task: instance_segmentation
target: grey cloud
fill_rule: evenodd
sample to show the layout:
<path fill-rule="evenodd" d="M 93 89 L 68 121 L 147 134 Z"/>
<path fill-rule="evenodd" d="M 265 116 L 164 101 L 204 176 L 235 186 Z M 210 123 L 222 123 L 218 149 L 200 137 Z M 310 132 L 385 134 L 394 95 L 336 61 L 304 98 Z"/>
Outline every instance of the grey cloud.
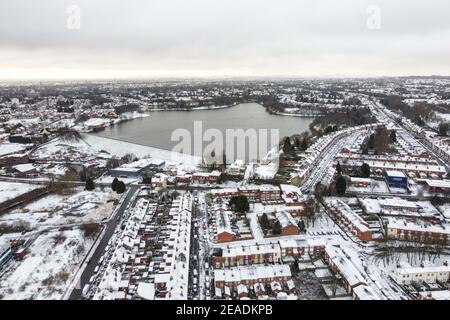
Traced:
<path fill-rule="evenodd" d="M 2 0 L 0 4 L 0 66 L 12 73 L 14 68 L 38 68 L 99 69 L 147 69 L 153 71 L 199 70 L 211 73 L 220 72 L 240 73 L 244 70 L 250 73 L 270 74 L 291 72 L 296 73 L 306 72 L 320 75 L 328 73 L 361 73 L 395 72 L 413 74 L 420 60 L 420 72 L 450 73 L 449 57 L 450 53 L 450 2 L 446 0 L 398 0 L 394 1 L 382 0 L 265 0 L 186 0 L 57 0 Z M 66 29 L 67 7 L 73 3 L 81 7 L 81 30 L 74 31 Z M 368 30 L 366 26 L 367 15 L 366 10 L 369 5 L 379 5 L 382 14 L 381 30 Z"/>

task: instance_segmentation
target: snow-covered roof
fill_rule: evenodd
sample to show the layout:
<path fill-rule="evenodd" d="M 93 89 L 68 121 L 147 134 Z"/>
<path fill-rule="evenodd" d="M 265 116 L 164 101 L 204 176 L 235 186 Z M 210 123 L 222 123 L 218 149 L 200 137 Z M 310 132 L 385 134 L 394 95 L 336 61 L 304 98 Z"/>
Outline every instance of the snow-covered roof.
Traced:
<path fill-rule="evenodd" d="M 394 170 L 386 170 L 386 175 L 390 177 L 403 178 L 407 178 L 405 174 L 403 172 Z"/>
<path fill-rule="evenodd" d="M 278 220 L 282 228 L 285 228 L 289 226 L 297 226 L 295 219 L 292 217 L 290 213 L 284 210 L 283 211 L 277 212 L 275 214 L 276 219 Z"/>
<path fill-rule="evenodd" d="M 428 186 L 432 187 L 441 188 L 450 189 L 450 180 L 430 180 L 428 179 L 424 181 Z"/>
<path fill-rule="evenodd" d="M 366 221 L 359 215 L 352 210 L 349 205 L 340 200 L 333 199 L 331 200 L 327 200 L 328 203 L 339 211 L 340 214 L 344 216 L 347 220 L 351 222 L 353 226 L 357 228 L 359 231 L 363 232 L 367 232 L 371 231 Z"/>
<path fill-rule="evenodd" d="M 289 266 L 285 265 L 273 264 L 275 265 L 267 265 L 241 266 L 232 268 L 224 269 L 215 269 L 215 281 L 218 282 L 224 281 L 225 283 L 234 282 L 241 282 L 249 280 L 255 281 L 256 280 L 260 281 L 264 279 L 270 279 L 276 277 L 284 277 L 291 278 L 292 274 Z"/>
<path fill-rule="evenodd" d="M 137 294 L 142 298 L 148 300 L 153 300 L 155 295 L 155 285 L 152 283 L 148 283 L 142 282 L 138 284 L 137 290 Z"/>
<path fill-rule="evenodd" d="M 367 284 L 364 277 L 358 268 L 348 256 L 341 248 L 331 245 L 327 245 L 325 248 L 326 253 L 327 253 L 331 260 L 338 269 L 340 274 L 346 279 L 350 286 L 354 286 L 358 284 Z"/>
<path fill-rule="evenodd" d="M 450 227 L 447 225 L 424 225 L 404 220 L 392 219 L 390 219 L 387 225 L 388 230 L 389 229 L 395 229 L 413 231 L 425 232 L 434 233 L 445 234 L 450 235 Z"/>
<path fill-rule="evenodd" d="M 450 266 L 447 266 L 444 265 L 440 266 L 434 266 L 414 267 L 406 267 L 396 268 L 395 272 L 402 275 L 404 274 L 415 275 L 413 274 L 434 273 L 450 273 Z"/>
<path fill-rule="evenodd" d="M 354 294 L 361 300 L 380 300 L 380 297 L 378 293 L 377 294 L 373 288 L 366 285 L 359 285 L 353 289 Z"/>
<path fill-rule="evenodd" d="M 29 163 L 27 164 L 22 164 L 14 166 L 13 165 L 13 169 L 14 169 L 22 173 L 24 173 L 35 170 L 36 168 L 33 164 Z"/>

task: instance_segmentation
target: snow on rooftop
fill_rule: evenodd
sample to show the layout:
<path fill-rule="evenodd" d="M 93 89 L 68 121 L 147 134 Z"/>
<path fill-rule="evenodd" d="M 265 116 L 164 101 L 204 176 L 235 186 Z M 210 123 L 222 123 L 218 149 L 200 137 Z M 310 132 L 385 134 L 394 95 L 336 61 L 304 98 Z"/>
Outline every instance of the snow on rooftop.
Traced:
<path fill-rule="evenodd" d="M 341 248 L 331 245 L 327 245 L 325 248 L 326 253 L 330 257 L 331 261 L 335 264 L 339 271 L 342 275 L 348 282 L 350 286 L 354 286 L 358 284 L 366 284 L 366 281 L 362 273 L 359 269 L 354 263 L 353 259 L 345 252 Z"/>
<path fill-rule="evenodd" d="M 16 170 L 20 172 L 24 173 L 35 170 L 36 168 L 33 164 L 29 163 L 27 164 L 22 164 L 14 166 L 12 167 Z"/>
<path fill-rule="evenodd" d="M 405 220 L 395 219 L 389 219 L 388 223 L 387 225 L 388 229 L 394 229 L 414 231 L 425 232 L 429 232 L 443 234 L 450 235 L 450 226 L 446 224 L 442 225 L 437 225 L 421 224 Z"/>
<path fill-rule="evenodd" d="M 428 186 L 432 187 L 441 188 L 450 189 L 450 180 L 432 180 L 426 179 L 425 182 Z"/>
<path fill-rule="evenodd" d="M 142 298 L 148 300 L 153 300 L 155 296 L 155 285 L 152 283 L 148 283 L 142 282 L 138 284 L 137 290 L 137 294 Z"/>
<path fill-rule="evenodd" d="M 386 175 L 391 176 L 389 177 L 405 178 L 406 178 L 406 176 L 403 172 L 394 170 L 386 170 Z"/>

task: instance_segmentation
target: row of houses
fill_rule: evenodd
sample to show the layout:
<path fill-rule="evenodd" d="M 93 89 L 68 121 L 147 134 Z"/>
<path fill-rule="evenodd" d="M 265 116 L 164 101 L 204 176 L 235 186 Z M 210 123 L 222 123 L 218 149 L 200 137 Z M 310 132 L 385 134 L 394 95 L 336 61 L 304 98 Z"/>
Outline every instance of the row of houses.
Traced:
<path fill-rule="evenodd" d="M 255 298 L 261 299 L 270 295 L 275 298 L 281 298 L 289 294 L 295 299 L 296 288 L 292 279 L 291 271 L 288 265 L 275 264 L 267 266 L 262 265 L 254 266 L 244 266 L 226 269 L 216 269 L 214 278 L 215 292 L 215 298 L 220 299 L 224 298 L 226 299 L 234 296 L 240 299 L 248 298 L 251 291 Z"/>
<path fill-rule="evenodd" d="M 203 172 L 187 173 L 177 174 L 175 178 L 176 183 L 180 185 L 201 184 L 215 184 L 219 183 L 223 173 L 217 170 L 215 170 L 211 172 Z"/>
<path fill-rule="evenodd" d="M 348 148 L 343 148 L 336 158 L 337 161 L 355 160 L 356 161 L 381 161 L 381 162 L 397 164 L 403 163 L 417 165 L 429 165 L 431 166 L 438 165 L 437 161 L 428 157 L 408 156 L 395 156 L 379 155 L 361 154 L 358 150 L 358 153 L 354 153 L 347 149 Z"/>
<path fill-rule="evenodd" d="M 143 159 L 122 165 L 122 166 L 116 168 L 110 169 L 110 173 L 112 177 L 129 178 L 138 178 L 142 176 L 145 172 L 159 170 L 163 169 L 166 161 L 156 159 L 152 159 Z"/>
<path fill-rule="evenodd" d="M 337 282 L 342 285 L 347 292 L 352 295 L 353 299 L 358 300 L 380 300 L 381 298 L 377 292 L 368 283 L 365 272 L 355 263 L 357 259 L 352 256 L 339 246 L 327 245 L 324 250 L 324 260 L 328 265 L 335 276 Z"/>
<path fill-rule="evenodd" d="M 382 210 L 404 212 L 410 212 L 415 213 L 419 212 L 420 206 L 414 201 L 410 201 L 400 198 L 394 197 L 396 198 L 389 198 L 379 199 L 378 201 L 380 206 Z"/>
<path fill-rule="evenodd" d="M 112 255 L 109 265 L 99 285 L 99 289 L 95 297 L 101 299 L 187 299 L 190 245 L 191 220 L 193 200 L 192 196 L 188 193 L 173 201 L 169 208 L 164 204 L 159 204 L 149 200 L 148 196 L 141 191 L 132 210 Z"/>
<path fill-rule="evenodd" d="M 275 217 L 276 219 L 279 223 L 281 227 L 281 233 L 277 236 L 282 236 L 297 235 L 301 232 L 295 220 L 289 212 L 285 210 L 280 210 L 282 211 L 276 211 L 275 213 Z"/>
<path fill-rule="evenodd" d="M 450 180 L 428 180 L 428 179 L 424 181 L 428 191 L 431 192 L 436 193 L 440 193 L 448 195 L 450 194 Z"/>
<path fill-rule="evenodd" d="M 401 157 L 405 156 L 409 157 L 413 157 L 425 159 L 430 159 L 431 158 L 429 153 L 414 137 L 409 134 L 403 129 L 397 128 L 396 135 L 397 141 L 396 147 L 398 152 Z"/>
<path fill-rule="evenodd" d="M 450 229 L 448 225 L 435 225 L 437 224 L 430 225 L 420 224 L 408 221 L 407 220 L 389 219 L 389 220 L 386 226 L 387 236 L 392 239 L 407 240 L 419 241 L 426 242 L 430 241 L 431 242 L 449 243 L 450 235 Z"/>
<path fill-rule="evenodd" d="M 210 225 L 211 229 L 215 233 L 216 243 L 222 243 L 235 241 L 248 240 L 253 238 L 251 230 L 245 217 L 245 213 L 234 213 L 228 209 L 228 201 L 221 198 L 215 199 L 211 210 L 212 212 L 213 223 Z"/>
<path fill-rule="evenodd" d="M 384 160 L 365 160 L 347 159 L 341 157 L 340 164 L 342 169 L 347 173 L 359 173 L 361 166 L 365 163 L 369 165 L 372 174 L 381 175 L 385 172 L 390 171 L 399 171 L 412 178 L 420 178 L 424 179 L 428 178 L 435 179 L 443 179 L 446 175 L 446 171 L 445 167 L 438 165 L 414 164 L 402 162 L 397 163 L 382 161 Z"/>
<path fill-rule="evenodd" d="M 438 222 L 443 220 L 442 214 L 428 201 L 408 201 L 408 200 L 396 197 L 390 198 L 380 198 L 376 199 L 364 198 L 358 199 L 359 204 L 364 211 L 366 213 L 370 215 L 378 215 L 388 217 L 411 218 L 417 218 L 426 221 L 434 221 Z"/>
<path fill-rule="evenodd" d="M 187 193 L 179 199 L 173 202 L 172 207 L 169 213 L 169 218 L 167 222 L 166 231 L 167 235 L 160 251 L 163 257 L 163 263 L 160 264 L 159 272 L 155 276 L 155 287 L 159 292 L 159 297 L 169 299 L 187 299 L 188 295 L 188 281 L 190 249 L 191 233 L 191 223 L 193 204 L 193 196 Z"/>
<path fill-rule="evenodd" d="M 310 173 L 313 169 L 320 156 L 325 149 L 332 144 L 338 140 L 344 137 L 357 132 L 368 132 L 384 126 L 380 123 L 372 123 L 374 124 L 369 124 L 347 128 L 330 134 L 320 138 L 306 150 L 306 157 L 294 167 L 296 172 L 294 177 L 296 184 L 300 184 L 303 180 L 307 179 Z"/>
<path fill-rule="evenodd" d="M 246 196 L 250 202 L 275 201 L 280 200 L 281 192 L 280 188 L 276 186 L 268 185 L 249 185 L 251 186 L 246 186 L 234 188 L 230 188 L 216 189 L 211 190 L 211 194 L 213 198 L 225 198 L 225 199 L 238 196 Z"/>
<path fill-rule="evenodd" d="M 231 220 L 230 216 L 232 215 L 232 212 L 228 210 L 226 202 L 216 201 L 213 208 L 214 215 L 216 226 L 216 239 L 218 243 L 229 242 L 235 240 L 236 234 L 232 229 Z"/>
<path fill-rule="evenodd" d="M 262 202 L 263 203 L 281 203 L 286 206 L 285 210 L 295 217 L 301 215 L 304 210 L 305 198 L 301 191 L 298 187 L 290 185 L 282 185 L 278 186 L 268 185 L 254 185 L 232 188 L 215 189 L 211 190 L 211 196 L 215 199 L 221 198 L 226 199 L 242 195 L 248 198 L 249 202 L 254 203 Z"/>
<path fill-rule="evenodd" d="M 326 203 L 326 209 L 329 214 L 335 217 L 343 224 L 356 236 L 363 241 L 372 241 L 372 232 L 370 228 L 368 223 L 359 215 L 352 210 L 349 205 L 338 199 L 334 199 L 328 200 L 327 198 Z"/>
<path fill-rule="evenodd" d="M 447 162 L 450 162 L 450 138 L 446 137 L 442 137 L 435 135 L 426 135 L 424 140 L 427 145 L 442 159 Z"/>
<path fill-rule="evenodd" d="M 136 294 L 137 289 L 141 283 L 148 281 L 149 275 L 152 271 L 150 266 L 152 258 L 152 251 L 155 247 L 149 244 L 152 236 L 151 223 L 157 213 L 157 203 L 151 203 L 143 197 L 138 197 L 133 207 L 130 211 L 130 216 L 127 220 L 122 232 L 121 232 L 104 273 L 99 283 L 95 298 L 102 299 L 132 299 Z"/>
<path fill-rule="evenodd" d="M 222 288 L 226 286 L 234 288 L 241 284 L 249 286 L 259 283 L 266 285 L 274 281 L 284 283 L 290 280 L 292 277 L 291 271 L 289 265 L 281 264 L 275 264 L 271 265 L 267 265 L 243 266 L 225 269 L 215 269 L 214 274 L 214 284 L 216 288 Z"/>
<path fill-rule="evenodd" d="M 402 120 L 403 125 L 415 134 L 415 137 L 422 138 L 425 144 L 429 147 L 440 157 L 445 161 L 450 162 L 450 141 L 448 137 L 443 137 L 432 131 L 425 130 L 424 128 L 415 124 L 407 118 L 403 117 Z"/>
<path fill-rule="evenodd" d="M 307 254 L 316 255 L 322 253 L 325 246 L 325 241 L 321 239 L 307 239 L 303 240 L 287 239 L 276 240 L 278 241 L 273 240 L 266 242 L 250 244 L 230 244 L 222 248 L 216 248 L 213 253 L 212 262 L 215 268 L 233 267 L 247 265 L 273 263 L 291 262 Z"/>
<path fill-rule="evenodd" d="M 429 283 L 438 283 L 436 282 L 447 283 L 450 279 L 450 266 L 446 263 L 441 266 L 430 266 L 412 267 L 408 265 L 397 268 L 393 271 L 393 277 L 395 281 L 399 284 L 404 285 L 409 285 L 412 283 L 417 283 L 419 284 L 424 282 Z"/>

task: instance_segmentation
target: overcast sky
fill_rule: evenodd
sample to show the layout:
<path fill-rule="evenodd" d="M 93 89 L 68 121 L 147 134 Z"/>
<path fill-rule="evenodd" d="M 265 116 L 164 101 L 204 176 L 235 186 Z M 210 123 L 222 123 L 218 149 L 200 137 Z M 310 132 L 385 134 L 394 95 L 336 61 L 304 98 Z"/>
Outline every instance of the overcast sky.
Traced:
<path fill-rule="evenodd" d="M 162 77 L 283 76 L 317 77 L 338 76 L 425 75 L 450 75 L 450 1 L 444 0 L 184 0 L 0 0 L 0 79 L 41 78 L 117 78 Z M 72 4 L 80 8 L 80 29 L 76 28 L 76 14 L 66 12 Z"/>

